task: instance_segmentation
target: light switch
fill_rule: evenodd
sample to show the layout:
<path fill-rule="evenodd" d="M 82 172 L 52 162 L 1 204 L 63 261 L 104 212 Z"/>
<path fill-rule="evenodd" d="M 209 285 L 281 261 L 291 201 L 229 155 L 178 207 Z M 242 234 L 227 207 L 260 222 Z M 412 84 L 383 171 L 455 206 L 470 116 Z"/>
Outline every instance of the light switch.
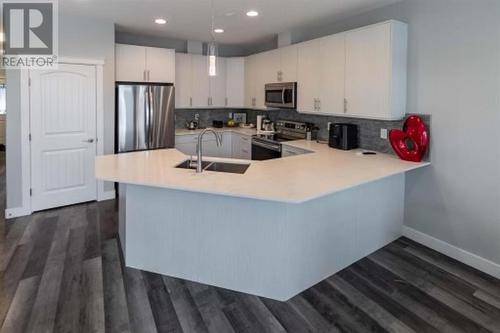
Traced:
<path fill-rule="evenodd" d="M 380 130 L 380 137 L 383 139 L 387 139 L 388 135 L 388 133 L 387 129 L 383 128 L 381 129 Z"/>

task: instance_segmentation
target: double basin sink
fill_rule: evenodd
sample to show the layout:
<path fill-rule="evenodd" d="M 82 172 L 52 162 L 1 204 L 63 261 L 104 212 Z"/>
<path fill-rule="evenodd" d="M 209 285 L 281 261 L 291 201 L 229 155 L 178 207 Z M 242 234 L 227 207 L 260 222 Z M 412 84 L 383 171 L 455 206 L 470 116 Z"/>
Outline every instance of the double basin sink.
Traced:
<path fill-rule="evenodd" d="M 202 167 L 203 171 L 209 171 L 229 173 L 240 174 L 244 174 L 250 165 L 251 164 L 230 163 L 224 162 L 220 162 L 202 161 Z M 196 165 L 190 160 L 186 160 L 175 167 L 178 168 L 185 169 L 189 169 L 196 170 Z"/>

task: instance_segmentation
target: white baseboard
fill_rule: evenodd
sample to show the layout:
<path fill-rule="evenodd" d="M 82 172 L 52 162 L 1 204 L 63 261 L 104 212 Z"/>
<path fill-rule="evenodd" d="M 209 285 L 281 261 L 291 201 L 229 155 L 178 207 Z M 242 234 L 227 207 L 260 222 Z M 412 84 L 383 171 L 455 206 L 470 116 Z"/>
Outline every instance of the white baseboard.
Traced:
<path fill-rule="evenodd" d="M 17 207 L 15 208 L 5 209 L 5 218 L 8 219 L 15 218 L 19 217 L 26 216 L 30 215 L 32 213 L 31 210 L 27 209 L 23 207 Z"/>
<path fill-rule="evenodd" d="M 102 193 L 103 194 L 99 197 L 98 201 L 102 201 L 115 199 L 116 195 L 116 193 L 114 189 L 112 190 L 106 191 Z"/>
<path fill-rule="evenodd" d="M 408 238 L 414 241 L 422 244 L 432 249 L 479 270 L 497 278 L 500 279 L 500 264 L 496 263 L 472 253 L 421 232 L 409 227 L 403 226 L 403 235 Z"/>
<path fill-rule="evenodd" d="M 33 212 L 29 209 L 22 207 L 17 207 L 15 208 L 5 209 L 5 218 L 8 219 L 14 218 L 31 215 L 32 213 Z M 102 193 L 102 195 L 99 199 L 98 201 L 102 201 L 115 199 L 116 193 L 115 195 L 115 190 L 109 190 L 111 191 L 106 191 Z"/>

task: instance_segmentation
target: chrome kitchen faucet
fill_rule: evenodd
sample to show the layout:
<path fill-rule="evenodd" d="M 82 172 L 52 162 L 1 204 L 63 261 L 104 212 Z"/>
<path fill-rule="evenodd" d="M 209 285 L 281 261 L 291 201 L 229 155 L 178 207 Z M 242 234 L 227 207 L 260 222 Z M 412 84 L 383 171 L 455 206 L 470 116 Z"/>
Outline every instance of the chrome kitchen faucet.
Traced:
<path fill-rule="evenodd" d="M 203 170 L 202 163 L 202 139 L 204 134 L 208 132 L 212 132 L 215 135 L 216 139 L 216 143 L 218 147 L 223 145 L 222 144 L 222 133 L 217 133 L 214 129 L 210 128 L 206 128 L 200 133 L 198 137 L 197 148 L 197 157 L 196 172 L 200 174 Z"/>

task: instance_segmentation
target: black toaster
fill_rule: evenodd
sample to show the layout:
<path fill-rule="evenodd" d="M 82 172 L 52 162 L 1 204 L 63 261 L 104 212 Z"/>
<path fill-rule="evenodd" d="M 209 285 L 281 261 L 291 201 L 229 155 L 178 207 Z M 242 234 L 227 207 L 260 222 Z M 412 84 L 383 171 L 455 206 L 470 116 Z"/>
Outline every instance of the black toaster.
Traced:
<path fill-rule="evenodd" d="M 358 148 L 358 126 L 354 124 L 342 123 L 335 123 L 330 125 L 329 134 L 329 146 L 333 148 L 345 150 L 349 150 Z"/>

